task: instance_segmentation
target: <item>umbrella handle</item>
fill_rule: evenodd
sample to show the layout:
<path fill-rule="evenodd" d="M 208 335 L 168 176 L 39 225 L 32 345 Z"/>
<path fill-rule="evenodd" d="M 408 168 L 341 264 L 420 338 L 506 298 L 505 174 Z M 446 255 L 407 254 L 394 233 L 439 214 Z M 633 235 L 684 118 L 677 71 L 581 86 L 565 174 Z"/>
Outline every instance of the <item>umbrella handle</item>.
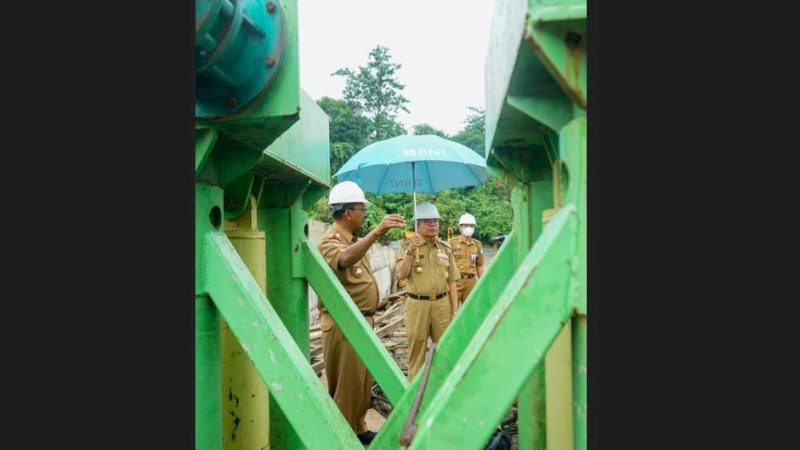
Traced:
<path fill-rule="evenodd" d="M 417 233 L 417 229 L 416 212 L 417 208 L 416 204 L 415 181 L 415 162 L 413 161 L 411 162 L 412 168 L 412 186 L 413 204 L 414 210 L 413 208 L 414 219 L 413 217 L 414 223 L 414 229 L 415 233 Z"/>

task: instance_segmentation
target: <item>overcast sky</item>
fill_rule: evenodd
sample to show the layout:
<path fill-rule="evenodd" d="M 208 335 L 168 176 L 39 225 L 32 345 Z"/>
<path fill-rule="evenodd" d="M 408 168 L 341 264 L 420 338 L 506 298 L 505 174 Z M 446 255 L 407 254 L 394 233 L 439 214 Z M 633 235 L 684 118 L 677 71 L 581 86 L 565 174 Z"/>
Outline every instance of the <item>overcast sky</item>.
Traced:
<path fill-rule="evenodd" d="M 316 100 L 324 96 L 342 98 L 344 77 L 329 75 L 338 69 L 346 67 L 356 69 L 367 64 L 369 51 L 377 45 L 388 47 L 393 62 L 403 64 L 396 77 L 406 86 L 402 94 L 411 101 L 407 106 L 411 114 L 401 113 L 398 117 L 410 133 L 414 124 L 426 123 L 451 135 L 461 130 L 470 106 L 484 107 L 484 71 L 491 18 L 495 0 L 298 0 L 299 42 L 301 88 Z"/>

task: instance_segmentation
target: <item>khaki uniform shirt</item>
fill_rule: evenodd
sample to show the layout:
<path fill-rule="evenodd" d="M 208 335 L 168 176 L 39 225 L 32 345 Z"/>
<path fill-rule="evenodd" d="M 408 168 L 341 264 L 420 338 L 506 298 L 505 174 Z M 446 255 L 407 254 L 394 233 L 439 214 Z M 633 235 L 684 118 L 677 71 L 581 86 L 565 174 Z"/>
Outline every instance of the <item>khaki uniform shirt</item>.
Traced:
<path fill-rule="evenodd" d="M 407 279 L 406 291 L 418 295 L 434 296 L 449 291 L 448 282 L 460 280 L 460 274 L 456 265 L 449 243 L 437 238 L 433 245 L 426 243 L 419 247 L 419 262 L 411 255 L 413 259 L 410 272 Z M 403 241 L 398 257 L 398 265 L 405 256 L 408 243 Z M 417 267 L 421 267 L 422 273 L 415 272 Z"/>
<path fill-rule="evenodd" d="M 366 255 L 352 266 L 339 271 L 338 264 L 341 252 L 359 239 L 334 222 L 334 225 L 321 236 L 317 246 L 322 256 L 331 268 L 361 312 L 372 313 L 376 311 L 379 300 L 379 293 L 378 286 L 371 269 L 369 259 Z M 326 311 L 322 303 L 318 301 L 318 307 L 322 312 Z"/>
<path fill-rule="evenodd" d="M 484 264 L 484 259 L 481 242 L 473 238 L 470 243 L 467 243 L 467 238 L 463 236 L 459 236 L 458 238 L 454 238 L 449 241 L 459 272 L 465 275 L 477 275 L 477 267 Z"/>

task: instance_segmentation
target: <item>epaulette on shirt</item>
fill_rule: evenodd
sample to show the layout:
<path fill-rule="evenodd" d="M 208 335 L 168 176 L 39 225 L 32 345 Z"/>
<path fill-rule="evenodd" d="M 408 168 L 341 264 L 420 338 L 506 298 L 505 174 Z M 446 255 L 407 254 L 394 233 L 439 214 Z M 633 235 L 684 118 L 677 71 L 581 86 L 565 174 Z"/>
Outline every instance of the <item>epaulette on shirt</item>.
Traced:
<path fill-rule="evenodd" d="M 343 242 L 343 237 L 340 233 L 336 232 L 333 232 L 335 233 L 325 235 L 321 239 L 322 241 L 333 240 L 335 240 L 339 242 Z"/>
<path fill-rule="evenodd" d="M 449 249 L 453 249 L 451 247 L 451 244 L 447 241 L 443 240 L 439 238 L 437 238 L 438 242 L 442 243 L 444 245 Z"/>

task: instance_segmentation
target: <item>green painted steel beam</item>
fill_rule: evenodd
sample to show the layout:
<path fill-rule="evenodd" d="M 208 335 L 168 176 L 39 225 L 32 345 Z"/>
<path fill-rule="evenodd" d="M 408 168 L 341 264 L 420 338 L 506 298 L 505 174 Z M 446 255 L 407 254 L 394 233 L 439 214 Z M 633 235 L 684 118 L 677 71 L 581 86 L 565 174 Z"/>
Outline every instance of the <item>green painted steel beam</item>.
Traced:
<path fill-rule="evenodd" d="M 307 354 L 301 351 L 275 310 L 264 295 L 226 236 L 220 233 L 209 233 L 204 237 L 205 270 L 208 291 L 218 309 L 269 389 L 270 394 L 295 430 L 305 430 L 298 435 L 304 446 L 310 449 L 325 448 L 364 449 L 361 445 L 309 364 Z"/>
<path fill-rule="evenodd" d="M 584 116 L 573 121 L 560 131 L 560 155 L 570 174 L 564 198 L 569 203 L 576 205 L 579 221 L 579 235 L 577 259 L 574 263 L 577 267 L 577 271 L 571 281 L 573 293 L 571 295 L 574 308 L 578 314 L 573 318 L 572 372 L 573 384 L 573 440 L 575 450 L 586 450 L 587 446 L 587 287 L 587 188 L 586 184 L 587 168 L 587 122 Z"/>
<path fill-rule="evenodd" d="M 519 233 L 520 238 L 515 243 L 515 256 L 514 261 L 515 267 L 519 266 L 530 252 L 531 247 L 543 231 L 542 216 L 545 206 L 552 205 L 552 196 L 545 198 L 544 194 L 549 190 L 543 186 L 552 185 L 552 181 L 548 180 L 522 184 L 514 187 L 511 194 L 513 214 L 512 229 Z M 543 450 L 546 445 L 546 409 L 544 364 L 539 364 L 534 370 L 530 378 L 524 382 L 518 396 L 518 441 L 520 448 L 528 450 Z M 548 192 L 553 192 L 551 187 Z M 552 178 L 551 172 L 548 177 Z"/>
<path fill-rule="evenodd" d="M 330 147 L 329 140 L 329 118 L 309 95 L 301 90 L 299 110 L 299 120 L 282 134 L 264 150 L 258 163 L 254 169 L 255 173 L 265 178 L 269 184 L 285 184 L 310 180 L 314 184 L 327 187 L 331 180 L 329 160 Z"/>
<path fill-rule="evenodd" d="M 526 42 L 533 50 L 572 101 L 583 109 L 587 104 L 586 25 L 586 0 L 560 0 L 556 2 L 549 0 L 531 0 L 530 15 L 525 37 Z"/>
<path fill-rule="evenodd" d="M 252 188 L 254 184 L 254 175 L 251 173 L 245 173 L 225 188 L 224 195 L 224 208 L 226 220 L 232 220 L 238 217 L 247 209 Z"/>
<path fill-rule="evenodd" d="M 453 369 L 497 299 L 497 293 L 503 291 L 514 273 L 515 269 L 514 255 L 518 231 L 512 231 L 507 237 L 484 274 L 478 281 L 470 296 L 469 301 L 465 303 L 446 330 L 439 342 L 431 364 L 431 368 L 425 394 L 420 408 L 420 413 L 424 411 L 436 392 L 440 389 Z M 397 444 L 420 381 L 423 371 L 420 371 L 398 402 L 393 402 L 394 408 L 373 442 L 372 448 L 381 449 L 397 448 Z"/>
<path fill-rule="evenodd" d="M 215 184 L 220 186 L 226 188 L 242 176 L 251 170 L 260 158 L 260 153 L 250 150 L 236 150 L 226 149 L 221 146 L 217 145 L 212 154 L 216 175 Z"/>
<path fill-rule="evenodd" d="M 552 179 L 542 181 L 538 181 L 530 183 L 530 191 L 529 195 L 530 201 L 530 226 L 532 233 L 531 246 L 540 237 L 544 229 L 543 221 L 544 217 L 544 211 L 554 208 L 553 189 L 553 183 Z"/>
<path fill-rule="evenodd" d="M 500 147 L 491 149 L 487 157 L 487 167 L 497 176 L 501 177 L 508 188 L 512 189 L 518 185 L 524 185 L 533 181 L 552 180 L 551 164 L 544 143 L 543 144 L 523 149 Z"/>
<path fill-rule="evenodd" d="M 284 208 L 259 208 L 258 213 L 258 227 L 266 234 L 266 258 L 267 298 L 306 359 L 306 363 L 310 363 L 309 323 L 308 310 L 308 286 L 305 279 L 296 273 L 296 262 L 301 262 L 299 246 L 305 239 L 305 226 L 307 222 L 307 213 L 300 208 L 301 199 L 296 198 L 293 204 Z M 281 405 L 271 398 L 270 403 L 270 437 L 271 447 L 290 450 L 302 448 L 300 434 L 303 429 L 291 426 L 286 413 Z"/>
<path fill-rule="evenodd" d="M 197 450 L 221 450 L 223 445 L 222 432 L 221 373 L 220 359 L 221 353 L 220 314 L 207 294 L 204 264 L 204 236 L 208 233 L 218 231 L 222 223 L 221 205 L 222 201 L 222 189 L 196 182 L 195 195 L 195 275 L 195 441 Z"/>
<path fill-rule="evenodd" d="M 566 206 L 556 214 L 495 303 L 440 390 L 436 393 L 429 406 L 418 420 L 418 430 L 410 449 L 439 449 L 444 448 L 481 449 L 523 385 L 537 365 L 541 363 L 548 349 L 570 316 L 567 298 L 571 271 L 567 263 L 576 251 L 577 218 L 574 206 Z"/>
<path fill-rule="evenodd" d="M 304 193 L 303 198 L 303 209 L 307 210 L 309 208 L 315 204 L 319 199 L 327 195 L 330 189 L 327 185 L 312 184 Z"/>
<path fill-rule="evenodd" d="M 520 449 L 533 450 L 543 450 L 547 448 L 547 422 L 546 417 L 547 411 L 546 402 L 545 365 L 542 361 L 535 367 L 531 376 L 523 385 L 518 397 L 518 444 Z"/>
<path fill-rule="evenodd" d="M 322 302 L 353 348 L 377 382 L 392 404 L 397 404 L 408 387 L 408 382 L 393 359 L 350 298 L 345 289 L 334 275 L 318 250 L 306 241 L 302 246 L 307 278 Z"/>
<path fill-rule="evenodd" d="M 195 142 L 196 149 L 195 162 L 195 175 L 198 176 L 205 165 L 212 150 L 216 142 L 217 136 L 216 128 L 200 128 L 195 130 L 196 135 Z"/>
<path fill-rule="evenodd" d="M 508 95 L 507 100 L 508 104 L 552 130 L 559 130 L 574 117 L 572 104 L 565 101 L 561 92 L 549 90 L 535 96 L 516 96 Z"/>
<path fill-rule="evenodd" d="M 492 29 L 501 31 L 493 31 L 490 36 L 489 47 L 486 56 L 485 85 L 486 108 L 485 117 L 485 146 L 487 157 L 490 148 L 497 147 L 495 137 L 497 130 L 498 124 L 503 125 L 499 120 L 505 106 L 505 99 L 509 94 L 508 89 L 522 44 L 528 7 L 528 0 L 498 0 L 494 8 L 492 20 Z"/>
<path fill-rule="evenodd" d="M 292 244 L 291 261 L 292 279 L 302 279 L 303 285 L 307 288 L 307 284 L 305 268 L 305 260 L 300 249 L 301 245 L 307 242 L 307 235 L 308 213 L 302 207 L 302 201 L 300 201 L 293 207 L 289 209 L 290 216 L 291 232 L 290 239 Z M 306 300 L 304 311 L 306 317 L 308 317 L 308 303 Z M 308 323 L 306 320 L 305 325 L 308 330 Z M 307 301 L 307 290 L 304 297 Z"/>
<path fill-rule="evenodd" d="M 220 359 L 221 351 L 220 319 L 216 308 L 210 298 L 206 295 L 197 295 L 195 301 L 195 434 L 196 450 L 221 450 L 223 441 L 222 436 L 222 416 Z"/>
<path fill-rule="evenodd" d="M 580 117 L 571 122 L 560 131 L 560 156 L 568 171 L 568 180 L 564 200 L 569 203 L 576 205 L 578 214 L 580 231 L 579 236 L 578 252 L 574 263 L 578 268 L 573 284 L 573 305 L 579 313 L 586 315 L 587 311 L 587 187 L 587 161 L 586 157 L 587 129 L 587 121 L 585 117 Z"/>
<path fill-rule="evenodd" d="M 503 33 L 493 33 L 490 39 L 486 75 L 486 149 L 488 165 L 494 165 L 490 151 L 504 148 L 516 150 L 536 149 L 546 131 L 543 127 L 558 131 L 571 119 L 585 114 L 586 102 L 586 77 L 585 0 L 499 0 L 493 18 L 493 28 L 502 29 Z"/>
<path fill-rule="evenodd" d="M 499 0 L 494 12 L 493 29 L 503 31 L 492 34 L 487 55 L 486 86 L 486 142 L 487 166 L 512 189 L 513 229 L 523 237 L 516 245 L 518 255 L 527 252 L 531 244 L 540 240 L 543 210 L 557 207 L 574 209 L 575 247 L 574 253 L 564 260 L 561 288 L 565 294 L 565 307 L 573 315 L 582 314 L 584 327 L 586 310 L 586 85 L 586 0 Z M 548 364 L 543 359 L 534 368 L 534 375 L 525 381 L 519 399 L 519 448 L 541 449 L 571 444 L 563 437 L 567 432 L 577 448 L 585 450 L 585 371 L 580 375 L 578 362 L 586 353 L 585 347 L 577 348 L 582 331 L 576 318 L 571 350 L 562 348 L 554 355 L 546 348 Z M 562 361 L 570 353 L 572 361 L 572 386 L 568 390 L 555 379 L 547 379 L 546 373 L 555 374 L 552 360 Z M 572 431 L 562 423 L 548 423 L 557 415 L 562 418 L 566 407 L 572 407 Z M 434 420 L 432 435 L 445 423 Z M 569 401 L 566 391 L 573 391 L 574 402 Z"/>
<path fill-rule="evenodd" d="M 585 0 L 533 0 L 531 9 L 535 13 L 533 22 L 555 23 L 560 23 L 585 22 L 587 15 L 587 9 Z"/>
<path fill-rule="evenodd" d="M 308 311 L 308 295 L 306 279 L 294 273 L 293 263 L 294 259 L 301 261 L 299 246 L 305 241 L 304 228 L 307 222 L 307 214 L 296 205 L 292 208 L 263 208 L 258 211 L 259 228 L 266 233 L 266 252 L 267 296 L 297 344 L 306 356 L 310 358 Z"/>
<path fill-rule="evenodd" d="M 310 180 L 306 179 L 305 180 L 297 181 L 285 184 L 280 184 L 270 183 L 265 179 L 263 187 L 257 196 L 259 208 L 287 208 L 299 202 L 306 203 L 302 201 L 306 191 L 313 185 Z"/>

